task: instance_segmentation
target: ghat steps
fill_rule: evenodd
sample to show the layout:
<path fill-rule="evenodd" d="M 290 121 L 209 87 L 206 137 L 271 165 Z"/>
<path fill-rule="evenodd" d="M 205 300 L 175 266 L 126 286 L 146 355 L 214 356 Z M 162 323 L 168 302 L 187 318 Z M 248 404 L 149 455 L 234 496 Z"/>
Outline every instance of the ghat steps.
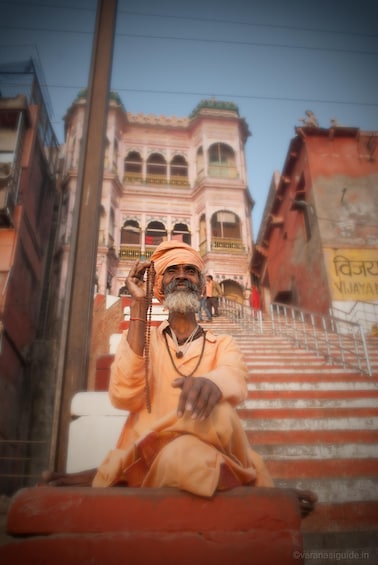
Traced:
<path fill-rule="evenodd" d="M 310 489 L 317 493 L 319 501 L 315 512 L 301 523 L 308 556 L 306 564 L 321 562 L 316 550 L 330 548 L 334 551 L 348 552 L 352 563 L 359 563 L 357 556 L 361 555 L 361 563 L 378 562 L 378 349 L 378 338 L 367 338 L 373 376 L 362 375 L 354 370 L 327 364 L 325 359 L 311 352 L 296 348 L 290 341 L 274 335 L 269 321 L 263 321 L 262 333 L 253 333 L 220 316 L 210 324 L 202 323 L 216 333 L 231 333 L 240 345 L 249 369 L 248 398 L 238 409 L 251 444 L 264 458 L 277 486 Z"/>
<path fill-rule="evenodd" d="M 264 458 L 277 486 L 283 487 L 282 493 L 290 492 L 285 487 L 308 488 L 318 493 L 319 501 L 314 513 L 300 523 L 305 547 L 300 557 L 294 556 L 291 543 L 281 541 L 275 550 L 285 547 L 286 554 L 275 555 L 274 562 L 313 565 L 337 562 L 369 565 L 378 562 L 377 538 L 378 522 L 378 402 L 378 338 L 369 339 L 373 376 L 368 377 L 353 370 L 327 364 L 325 360 L 311 352 L 298 349 L 288 340 L 274 335 L 269 320 L 264 321 L 261 334 L 244 328 L 221 315 L 210 323 L 202 322 L 203 326 L 217 333 L 230 333 L 235 337 L 243 352 L 249 369 L 248 398 L 238 409 L 251 444 Z M 112 356 L 112 351 L 98 363 L 97 389 L 106 390 Z M 57 534 L 50 537 L 51 543 L 60 543 L 61 552 L 74 540 L 74 535 Z M 77 539 L 78 547 L 82 549 L 92 543 L 102 542 L 97 532 L 93 537 L 88 533 L 83 541 Z M 265 563 L 263 556 L 273 534 L 268 532 L 259 554 L 261 563 Z M 235 511 L 245 503 L 244 497 L 237 494 L 231 507 Z M 261 499 L 261 510 L 266 512 L 267 503 L 273 517 L 274 497 L 269 507 L 268 498 Z M 130 546 L 127 540 L 118 538 L 113 532 L 112 537 L 119 545 L 120 550 Z M 237 533 L 230 545 L 231 556 L 238 546 Z M 92 494 L 83 492 L 79 496 L 84 505 Z M 260 497 L 260 492 L 251 493 L 251 505 L 258 509 L 254 496 Z M 139 541 L 147 541 L 145 531 L 137 535 Z M 246 523 L 250 524 L 255 513 L 245 515 Z M 288 516 L 293 516 L 293 508 L 287 506 Z M 46 546 L 42 539 L 41 552 L 46 553 Z M 76 494 L 72 504 L 79 509 Z M 267 564 L 273 563 L 271 556 L 266 556 Z M 295 538 L 295 526 L 291 534 L 283 533 Z M 166 500 L 169 505 L 172 499 L 168 493 Z M 25 549 L 33 540 L 25 540 Z M 110 541 L 104 533 L 104 543 Z M 56 550 L 51 550 L 56 561 Z M 259 530 L 258 539 L 263 539 Z M 150 493 L 159 497 L 161 493 Z M 104 501 L 95 502 L 101 506 Z"/>

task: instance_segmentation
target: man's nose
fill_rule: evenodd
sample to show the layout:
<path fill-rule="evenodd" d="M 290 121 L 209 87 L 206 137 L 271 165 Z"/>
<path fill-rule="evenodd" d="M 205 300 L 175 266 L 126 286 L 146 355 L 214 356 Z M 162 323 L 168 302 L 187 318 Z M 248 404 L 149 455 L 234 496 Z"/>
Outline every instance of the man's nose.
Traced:
<path fill-rule="evenodd" d="M 176 273 L 176 278 L 186 278 L 186 274 L 185 267 L 183 266 L 179 266 Z"/>

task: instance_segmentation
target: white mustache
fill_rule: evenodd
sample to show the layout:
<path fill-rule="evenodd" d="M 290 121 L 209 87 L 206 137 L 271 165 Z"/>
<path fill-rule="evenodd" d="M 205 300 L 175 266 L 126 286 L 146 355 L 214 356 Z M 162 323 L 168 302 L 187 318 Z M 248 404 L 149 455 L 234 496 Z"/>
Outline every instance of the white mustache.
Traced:
<path fill-rule="evenodd" d="M 175 290 L 179 284 L 185 286 L 185 287 L 193 292 L 198 293 L 199 291 L 198 287 L 190 281 L 186 280 L 174 280 L 166 286 L 165 290 L 165 294 L 168 294 Z"/>

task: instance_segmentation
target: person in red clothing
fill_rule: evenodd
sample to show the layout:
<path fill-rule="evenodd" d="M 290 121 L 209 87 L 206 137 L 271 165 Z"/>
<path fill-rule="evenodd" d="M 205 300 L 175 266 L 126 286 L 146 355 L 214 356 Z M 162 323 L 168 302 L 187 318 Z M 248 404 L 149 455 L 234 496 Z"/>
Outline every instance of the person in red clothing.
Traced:
<path fill-rule="evenodd" d="M 256 285 L 253 285 L 251 290 L 250 301 L 250 305 L 253 311 L 253 315 L 257 318 L 259 312 L 261 307 L 261 303 L 260 294 L 258 289 Z"/>

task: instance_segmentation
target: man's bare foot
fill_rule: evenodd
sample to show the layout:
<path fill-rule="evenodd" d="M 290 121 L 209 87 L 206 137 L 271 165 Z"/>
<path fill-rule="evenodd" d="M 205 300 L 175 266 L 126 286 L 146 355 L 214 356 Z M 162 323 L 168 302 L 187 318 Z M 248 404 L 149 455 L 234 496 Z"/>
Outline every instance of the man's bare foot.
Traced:
<path fill-rule="evenodd" d="M 42 476 L 43 485 L 48 486 L 91 486 L 94 477 L 97 469 L 93 469 L 75 473 L 60 473 L 52 471 L 43 471 Z"/>
<path fill-rule="evenodd" d="M 317 495 L 313 492 L 309 490 L 303 490 L 295 489 L 295 493 L 298 499 L 302 518 L 304 518 L 310 514 L 314 509 L 316 503 L 318 499 Z"/>

